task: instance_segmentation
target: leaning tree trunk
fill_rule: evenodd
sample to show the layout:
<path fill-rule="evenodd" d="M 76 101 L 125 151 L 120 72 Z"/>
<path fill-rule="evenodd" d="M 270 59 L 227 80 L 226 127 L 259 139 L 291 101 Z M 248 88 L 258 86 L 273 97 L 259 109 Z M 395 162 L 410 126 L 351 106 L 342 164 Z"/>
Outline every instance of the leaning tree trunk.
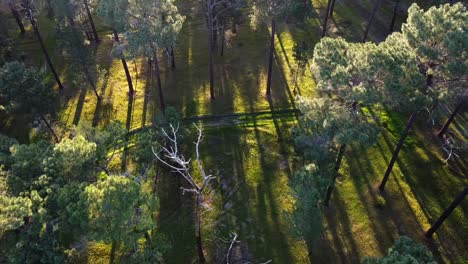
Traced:
<path fill-rule="evenodd" d="M 48 121 L 43 114 L 40 114 L 40 117 L 46 125 L 54 137 L 56 142 L 58 143 L 59 141 L 59 139 L 56 133 L 49 122 Z"/>
<path fill-rule="evenodd" d="M 333 176 L 331 182 L 327 188 L 327 191 L 324 203 L 325 206 L 329 206 L 329 202 L 331 198 L 331 195 L 335 185 L 336 180 L 344 155 L 346 148 L 346 144 L 342 144 L 339 150 L 338 156 L 336 161 Z"/>
<path fill-rule="evenodd" d="M 19 13 L 15 5 L 15 4 L 10 1 L 9 0 L 8 4 L 12 13 L 19 28 L 21 34 L 24 34 L 25 32 L 24 24 L 23 24 Z"/>
<path fill-rule="evenodd" d="M 159 95 L 160 99 L 160 105 L 162 113 L 164 113 L 166 108 L 165 103 L 162 86 L 160 75 L 160 71 L 159 64 L 157 56 L 157 52 L 156 48 L 153 48 L 153 59 L 155 67 L 155 71 L 158 88 Z"/>
<path fill-rule="evenodd" d="M 95 26 L 94 21 L 89 8 L 88 0 L 83 0 L 88 19 L 92 29 L 96 44 L 97 43 L 101 42 L 100 41 L 97 31 Z"/>
<path fill-rule="evenodd" d="M 444 125 L 442 129 L 438 132 L 438 137 L 443 137 L 443 136 L 446 132 L 450 125 L 453 121 L 456 116 L 463 106 L 464 104 L 464 100 L 458 104 L 455 109 L 452 113 L 447 121 Z"/>
<path fill-rule="evenodd" d="M 176 68 L 175 55 L 174 47 L 172 45 L 170 49 L 171 62 L 171 66 L 174 70 Z"/>
<path fill-rule="evenodd" d="M 378 10 L 378 9 L 382 2 L 382 0 L 376 0 L 376 1 L 373 8 L 371 13 L 368 19 L 367 25 L 365 30 L 362 42 L 366 42 L 369 31 L 375 16 Z"/>
<path fill-rule="evenodd" d="M 329 16 L 333 18 L 333 14 L 335 6 L 336 0 L 332 0 L 332 2 L 331 7 L 329 12 Z"/>
<path fill-rule="evenodd" d="M 33 28 L 35 34 L 38 39 L 40 45 L 44 55 L 47 63 L 54 76 L 55 79 L 58 85 L 60 90 L 63 90 L 64 88 L 56 71 L 53 65 L 49 55 L 47 51 L 41 35 L 34 16 L 33 17 L 32 10 L 30 9 L 28 10 L 27 11 L 28 15 L 27 15 Z"/>
<path fill-rule="evenodd" d="M 272 18 L 271 24 L 272 28 L 270 45 L 269 56 L 268 72 L 267 81 L 267 85 L 266 96 L 270 96 L 271 92 L 271 83 L 272 75 L 273 61 L 275 41 L 276 25 L 276 21 L 273 19 Z"/>
<path fill-rule="evenodd" d="M 213 26 L 211 4 L 211 0 L 207 1 L 208 5 L 208 34 L 208 43 L 209 63 L 209 70 L 210 90 L 210 99 L 213 100 L 215 99 L 214 85 L 214 81 L 213 54 L 213 36 L 212 38 L 213 30 Z"/>
<path fill-rule="evenodd" d="M 123 51 L 120 51 L 120 55 L 122 64 L 125 72 L 127 81 L 129 88 L 129 94 L 133 94 L 134 92 L 132 80 L 128 67 L 126 60 L 124 56 Z M 114 41 L 119 44 L 120 44 L 120 40 L 118 34 L 118 32 L 114 29 L 112 29 L 114 36 Z"/>
<path fill-rule="evenodd" d="M 85 65 L 84 68 L 85 75 L 92 88 L 92 89 L 94 92 L 98 101 L 101 99 L 98 93 L 95 83 L 92 78 L 90 73 L 89 72 L 88 68 Z"/>
<path fill-rule="evenodd" d="M 322 32 L 321 36 L 322 38 L 326 36 L 327 30 L 327 26 L 329 18 L 330 11 L 332 3 L 333 0 L 328 0 L 328 2 L 325 16 L 323 24 Z"/>
<path fill-rule="evenodd" d="M 398 9 L 399 8 L 399 4 L 401 0 L 396 0 L 393 12 L 393 14 L 390 27 L 390 32 L 393 32 L 394 30 L 394 26 L 396 21 Z"/>
<path fill-rule="evenodd" d="M 379 187 L 380 191 L 384 191 L 385 187 L 391 172 L 396 161 L 399 153 L 409 132 L 413 125 L 418 112 L 413 112 L 409 120 L 396 148 L 394 152 L 390 162 L 381 183 Z"/>
<path fill-rule="evenodd" d="M 467 185 L 464 189 L 455 199 L 439 218 L 424 235 L 428 238 L 431 238 L 432 236 L 442 224 L 450 215 L 463 200 L 464 198 L 468 193 L 468 187 Z"/>
<path fill-rule="evenodd" d="M 196 209 L 196 220 L 195 218 L 196 224 L 196 238 L 197 250 L 199 258 L 200 263 L 204 263 L 206 262 L 203 250 L 201 234 L 201 214 L 202 200 L 202 196 L 201 194 L 197 194 Z"/>
<path fill-rule="evenodd" d="M 224 52 L 225 40 L 225 28 L 224 23 L 222 28 L 221 35 L 221 48 L 220 55 L 221 57 L 224 56 Z"/>
<path fill-rule="evenodd" d="M 118 242 L 117 241 L 113 241 L 111 247 L 110 258 L 109 263 L 111 264 L 115 263 L 115 259 L 116 251 L 118 246 Z"/>

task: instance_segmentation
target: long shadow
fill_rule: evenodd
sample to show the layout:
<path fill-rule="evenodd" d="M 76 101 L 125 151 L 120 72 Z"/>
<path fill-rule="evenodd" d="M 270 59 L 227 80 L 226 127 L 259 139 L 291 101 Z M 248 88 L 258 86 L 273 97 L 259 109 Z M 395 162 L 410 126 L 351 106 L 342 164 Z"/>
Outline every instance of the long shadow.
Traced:
<path fill-rule="evenodd" d="M 78 99 L 76 108 L 74 116 L 73 123 L 74 125 L 78 125 L 81 115 L 85 101 L 87 90 L 84 88 L 82 88 L 80 92 L 80 95 Z"/>
<path fill-rule="evenodd" d="M 147 66 L 146 71 L 142 68 L 142 72 L 146 72 L 146 84 L 144 94 L 143 110 L 142 117 L 142 124 L 141 122 L 142 128 L 146 126 L 148 106 L 152 93 L 153 76 L 152 73 L 152 64 L 151 59 L 148 58 Z"/>
<path fill-rule="evenodd" d="M 359 263 L 360 259 L 358 248 L 355 241 L 353 237 L 354 235 L 350 228 L 352 225 L 348 216 L 346 212 L 346 208 L 345 203 L 338 192 L 335 191 L 333 199 L 334 207 L 333 211 L 326 211 L 325 214 L 327 221 L 329 230 L 333 238 L 333 250 L 335 255 L 335 261 L 337 256 L 340 263 Z"/>
<path fill-rule="evenodd" d="M 101 118 L 102 114 L 103 106 L 106 104 L 102 102 L 104 99 L 97 101 L 95 112 L 93 116 L 92 126 L 97 126 Z M 102 85 L 100 91 L 101 96 L 105 95 L 106 90 L 108 86 L 109 78 L 109 73 L 107 72 L 104 77 Z"/>
<path fill-rule="evenodd" d="M 427 146 L 434 144 L 433 140 L 426 141 L 424 145 L 417 146 L 424 151 L 424 154 L 428 156 L 428 160 L 421 159 L 418 153 L 408 153 L 415 151 L 410 149 L 403 149 L 397 161 L 398 167 L 404 176 L 404 178 L 416 199 L 426 218 L 431 223 L 446 207 L 453 198 L 448 195 L 441 197 L 441 194 L 448 194 L 447 190 L 451 190 L 456 186 L 463 186 L 462 182 L 439 168 L 443 166 L 438 159 Z M 463 228 L 463 224 L 462 219 L 451 217 L 440 230 L 443 235 L 445 242 L 441 241 L 439 248 L 444 248 L 444 256 L 455 262 L 460 258 L 460 253 L 453 253 L 454 249 L 458 247 L 458 252 L 463 252 L 460 247 L 464 243 L 460 240 L 458 229 Z M 415 232 L 414 236 L 421 237 L 424 231 L 425 231 L 418 221 L 419 228 L 413 226 L 407 229 L 416 232 L 419 230 L 419 234 Z M 441 254 L 436 247 L 432 247 L 433 253 L 438 259 L 442 259 Z M 390 147 L 389 138 L 384 134 L 385 143 Z M 424 134 L 424 132 L 419 131 L 416 126 L 415 131 L 415 135 Z M 419 171 L 423 168 L 428 172 L 423 174 Z M 411 208 L 409 202 L 405 199 L 407 207 Z M 407 164 L 406 160 L 411 160 L 412 164 Z M 467 211 L 465 206 L 463 211 L 465 216 Z M 401 199 L 401 195 L 393 198 L 396 199 Z M 401 192 L 403 191 L 397 182 Z M 451 241 L 450 245 L 445 241 Z M 423 175 L 425 178 L 418 178 Z M 434 197 L 440 197 L 435 200 Z M 422 140 L 418 137 L 418 141 Z"/>
<path fill-rule="evenodd" d="M 126 127 L 127 131 L 130 131 L 132 122 L 133 107 L 134 103 L 135 97 L 133 94 L 129 94 L 128 103 L 127 114 L 126 123 Z M 121 173 L 125 173 L 127 169 L 128 157 L 129 151 L 127 147 L 128 145 L 128 141 L 129 137 L 127 134 L 125 141 L 124 150 L 121 157 Z"/>

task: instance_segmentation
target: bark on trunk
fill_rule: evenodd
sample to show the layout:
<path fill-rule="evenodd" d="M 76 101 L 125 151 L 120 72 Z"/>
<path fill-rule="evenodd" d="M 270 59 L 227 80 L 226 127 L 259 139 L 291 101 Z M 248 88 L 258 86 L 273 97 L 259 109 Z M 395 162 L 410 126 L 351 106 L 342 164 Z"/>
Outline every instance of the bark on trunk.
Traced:
<path fill-rule="evenodd" d="M 10 1 L 9 0 L 8 4 L 13 15 L 20 30 L 20 33 L 23 34 L 25 33 L 25 29 L 18 11 L 15 5 Z"/>
<path fill-rule="evenodd" d="M 160 71 L 159 64 L 157 56 L 157 52 L 156 48 L 153 48 L 153 59 L 155 67 L 155 71 L 158 88 L 159 95 L 160 99 L 160 105 L 162 113 L 164 114 L 166 106 L 165 107 L 165 102 L 163 92 L 161 80 L 160 75 Z"/>
<path fill-rule="evenodd" d="M 329 206 L 329 200 L 330 202 L 332 192 L 334 188 L 336 179 L 338 175 L 339 170 L 343 159 L 346 148 L 346 144 L 342 144 L 339 151 L 335 165 L 334 172 L 333 176 L 331 180 L 331 184 L 327 187 L 326 199 L 325 197 L 324 204 L 325 206 Z"/>
<path fill-rule="evenodd" d="M 119 244 L 115 241 L 113 241 L 112 244 L 111 248 L 110 257 L 109 263 L 112 264 L 115 262 L 115 256 L 118 245 Z"/>
<path fill-rule="evenodd" d="M 86 77 L 88 80 L 96 96 L 98 101 L 100 100 L 100 96 L 99 95 L 95 84 L 88 69 L 85 67 L 84 66 L 84 70 Z"/>
<path fill-rule="evenodd" d="M 366 42 L 369 31 L 375 16 L 378 10 L 378 9 L 382 2 L 382 0 L 376 0 L 376 1 L 373 8 L 371 13 L 368 19 L 368 21 L 364 34 L 362 42 Z"/>
<path fill-rule="evenodd" d="M 396 0 L 393 12 L 393 14 L 390 27 L 390 32 L 393 32 L 394 30 L 394 26 L 396 21 L 398 9 L 399 7 L 400 0 Z"/>
<path fill-rule="evenodd" d="M 332 17 L 333 17 L 334 8 L 335 6 L 336 0 L 332 0 L 332 2 L 329 14 L 331 18 Z"/>
<path fill-rule="evenodd" d="M 54 76 L 55 79 L 58 85 L 60 90 L 63 90 L 64 88 L 56 71 L 53 65 L 49 55 L 47 51 L 41 35 L 35 20 L 35 18 L 32 14 L 32 10 L 27 10 L 28 13 L 28 17 L 33 28 L 35 34 L 38 39 L 40 45 L 45 57 L 47 63 Z"/>
<path fill-rule="evenodd" d="M 380 185 L 379 188 L 380 191 L 384 191 L 385 187 L 391 172 L 396 161 L 399 153 L 409 132 L 413 125 L 418 112 L 413 112 L 409 120 L 396 148 L 394 152 L 390 162 Z"/>
<path fill-rule="evenodd" d="M 431 238 L 432 236 L 442 224 L 450 215 L 458 205 L 462 202 L 464 198 L 468 193 L 468 187 L 467 185 L 464 189 L 455 199 L 434 224 L 425 234 L 426 238 Z"/>
<path fill-rule="evenodd" d="M 126 60 L 122 51 L 120 53 L 121 60 L 126 76 L 127 81 L 129 88 L 129 94 L 133 94 L 134 92 L 134 90 L 132 80 L 128 67 Z M 120 43 L 118 33 L 115 29 L 111 29 L 113 30 L 114 38 L 114 40 L 116 43 Z"/>
<path fill-rule="evenodd" d="M 449 118 L 446 122 L 442 128 L 438 133 L 438 137 L 443 137 L 443 136 L 446 132 L 450 125 L 453 121 L 456 116 L 463 106 L 464 102 L 464 100 L 457 105 L 455 109 L 452 113 Z"/>
<path fill-rule="evenodd" d="M 329 18 L 330 11 L 332 3 L 332 0 L 328 0 L 328 2 L 325 16 L 323 24 L 322 32 L 321 36 L 322 38 L 326 36 L 327 30 L 327 26 Z"/>
<path fill-rule="evenodd" d="M 83 0 L 84 2 L 85 9 L 88 17 L 88 19 L 92 29 L 94 37 L 96 43 L 99 43 L 100 41 L 95 25 L 89 7 L 88 0 Z"/>
<path fill-rule="evenodd" d="M 59 143 L 59 139 L 57 135 L 52 127 L 48 121 L 45 117 L 45 116 L 41 114 L 40 116 L 41 118 L 48 128 L 53 135 L 55 139 L 56 143 Z"/>
<path fill-rule="evenodd" d="M 204 263 L 206 262 L 203 250 L 201 234 L 201 214 L 202 198 L 201 194 L 197 194 L 196 217 L 196 238 L 197 250 L 199 258 L 200 263 Z"/>
<path fill-rule="evenodd" d="M 210 99 L 213 100 L 215 99 L 214 85 L 213 60 L 213 36 L 212 38 L 213 29 L 212 31 L 213 25 L 211 7 L 211 1 L 207 1 L 208 3 L 208 43 L 209 63 L 209 69 L 210 89 Z"/>
<path fill-rule="evenodd" d="M 225 29 L 224 24 L 222 29 L 221 36 L 221 48 L 220 55 L 221 57 L 224 56 L 224 52 L 225 40 Z"/>
<path fill-rule="evenodd" d="M 175 69 L 176 68 L 175 55 L 174 48 L 175 47 L 171 46 L 171 52 L 170 50 L 171 60 L 171 67 Z"/>
<path fill-rule="evenodd" d="M 266 96 L 270 96 L 271 92 L 271 83 L 272 75 L 273 59 L 274 53 L 275 39 L 276 27 L 276 23 L 274 19 L 272 19 L 271 24 L 272 28 L 271 37 L 270 47 L 269 56 L 268 75 L 267 79 L 267 83 Z"/>

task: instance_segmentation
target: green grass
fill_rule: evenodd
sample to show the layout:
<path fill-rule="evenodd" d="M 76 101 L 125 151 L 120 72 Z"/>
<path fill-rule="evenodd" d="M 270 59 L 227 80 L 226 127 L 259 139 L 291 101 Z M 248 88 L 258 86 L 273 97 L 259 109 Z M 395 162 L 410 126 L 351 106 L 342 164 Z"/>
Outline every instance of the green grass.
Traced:
<path fill-rule="evenodd" d="M 467 203 L 462 204 L 437 232 L 434 242 L 424 241 L 422 234 L 437 218 L 466 183 L 466 164 L 448 166 L 441 162 L 444 158 L 436 140 L 423 124 L 418 124 L 401 153 L 383 196 L 375 189 L 382 177 L 408 116 L 383 112 L 378 115 L 386 129 L 375 146 L 367 149 L 349 146 L 330 208 L 324 210 L 325 233 L 312 250 L 314 263 L 356 263 L 365 256 L 385 254 L 399 234 L 405 234 L 428 245 L 439 260 L 450 263 L 467 263 L 468 240 L 460 235 L 468 232 Z M 241 125 L 208 126 L 202 148 L 203 160 L 211 172 L 219 177 L 215 186 L 216 194 L 210 197 L 209 204 L 213 209 L 205 212 L 204 239 L 209 259 L 213 259 L 217 250 L 214 242 L 216 237 L 228 238 L 229 231 L 236 231 L 252 253 L 256 263 L 271 260 L 275 263 L 309 263 L 308 250 L 304 241 L 292 235 L 283 213 L 290 211 L 294 203 L 288 185 L 289 178 L 300 162 L 294 153 L 289 130 L 295 122 L 294 116 L 259 115 L 240 118 Z M 226 51 L 224 57 L 215 56 L 215 83 L 217 99 L 212 103 L 209 98 L 207 40 L 202 17 L 191 9 L 196 1 L 179 0 L 180 8 L 188 18 L 181 33 L 176 51 L 177 69 L 171 70 L 161 52 L 162 81 L 168 105 L 174 106 L 185 116 L 253 112 L 294 108 L 293 95 L 320 96 L 308 70 L 299 80 L 295 90 L 294 75 L 296 68 L 292 50 L 294 44 L 304 41 L 314 44 L 319 40 L 320 27 L 326 1 L 313 1 L 316 15 L 304 24 L 281 24 L 276 39 L 272 97 L 271 103 L 264 97 L 269 38 L 269 30 L 265 27 L 255 30 L 246 22 L 239 26 L 239 31 Z M 153 118 L 160 113 L 154 77 L 147 74 L 147 62 L 145 58 L 136 59 L 137 75 L 132 61 L 128 60 L 136 91 L 135 96 L 129 101 L 127 84 L 120 60 L 113 58 L 109 55 L 112 44 L 110 31 L 97 21 L 102 41 L 97 52 L 97 63 L 109 73 L 98 81 L 99 90 L 105 97 L 99 104 L 86 83 L 74 85 L 71 80 L 73 72 L 63 60 L 54 40 L 53 23 L 41 17 L 40 24 L 48 48 L 67 88 L 61 95 L 56 121 L 68 125 L 88 122 L 103 126 L 114 120 L 120 120 L 131 130 L 150 124 Z M 189 263 L 196 258 L 192 221 L 193 202 L 188 195 L 183 196 L 173 175 L 166 172 L 158 174 L 158 191 L 161 207 L 158 218 L 160 231 L 173 246 L 166 254 L 167 263 Z M 334 20 L 330 22 L 330 36 L 342 36 L 349 40 L 360 41 L 371 5 L 369 1 L 337 1 Z M 30 31 L 26 37 L 18 39 L 18 48 L 28 55 L 28 60 L 35 65 L 43 65 L 43 57 Z M 381 40 L 390 21 L 391 4 L 385 3 L 375 25 L 370 31 L 370 40 Z M 107 263 L 109 247 L 98 243 L 89 248 L 89 263 Z M 10 134 L 30 136 L 30 126 L 19 117 L 10 122 Z M 120 167 L 120 160 L 116 159 L 112 167 L 117 171 Z M 130 162 L 127 167 L 131 171 L 134 167 Z"/>

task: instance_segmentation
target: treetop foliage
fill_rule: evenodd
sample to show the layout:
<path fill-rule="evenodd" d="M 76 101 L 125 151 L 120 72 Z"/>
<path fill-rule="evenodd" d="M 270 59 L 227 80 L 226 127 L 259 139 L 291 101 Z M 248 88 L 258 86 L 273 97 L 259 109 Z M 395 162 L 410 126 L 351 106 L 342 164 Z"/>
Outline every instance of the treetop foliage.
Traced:
<path fill-rule="evenodd" d="M 426 12 L 422 11 L 415 3 L 409 10 L 408 22 L 403 24 L 402 33 L 396 32 L 392 34 L 384 41 L 379 44 L 369 43 L 349 43 L 341 38 L 324 38 L 315 46 L 312 69 L 312 73 L 316 77 L 318 89 L 334 92 L 347 101 L 363 101 L 368 104 L 380 103 L 387 107 L 412 112 L 430 106 L 436 102 L 445 98 L 451 98 L 460 95 L 460 82 L 467 82 L 462 78 L 467 76 L 466 55 L 463 43 L 467 42 L 468 31 L 466 25 L 468 14 L 462 4 L 451 5 L 447 4 L 437 8 L 433 7 Z"/>
<path fill-rule="evenodd" d="M 45 82 L 45 76 L 40 73 L 35 69 L 26 67 L 22 62 L 13 61 L 4 64 L 0 69 L 0 102 L 4 108 L 9 111 L 20 110 L 29 113 L 35 113 L 44 114 L 49 112 L 53 108 L 55 95 L 52 87 L 49 82 Z"/>
<path fill-rule="evenodd" d="M 415 242 L 409 238 L 405 236 L 401 236 L 389 250 L 387 256 L 382 257 L 380 258 L 376 257 L 368 258 L 364 259 L 363 264 L 389 264 L 393 263 L 400 264 L 433 264 L 437 263 L 433 258 L 432 254 L 425 246 Z"/>

